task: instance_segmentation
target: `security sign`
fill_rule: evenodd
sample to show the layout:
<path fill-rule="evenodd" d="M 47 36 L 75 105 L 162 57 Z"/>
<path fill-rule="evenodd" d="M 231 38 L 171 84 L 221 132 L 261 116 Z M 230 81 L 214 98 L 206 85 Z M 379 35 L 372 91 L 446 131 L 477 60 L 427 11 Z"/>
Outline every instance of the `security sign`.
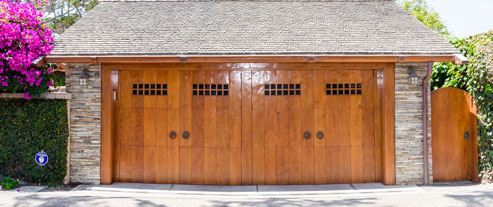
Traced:
<path fill-rule="evenodd" d="M 35 157 L 35 160 L 37 164 L 43 166 L 47 164 L 48 162 L 48 155 L 44 152 L 38 152 Z"/>

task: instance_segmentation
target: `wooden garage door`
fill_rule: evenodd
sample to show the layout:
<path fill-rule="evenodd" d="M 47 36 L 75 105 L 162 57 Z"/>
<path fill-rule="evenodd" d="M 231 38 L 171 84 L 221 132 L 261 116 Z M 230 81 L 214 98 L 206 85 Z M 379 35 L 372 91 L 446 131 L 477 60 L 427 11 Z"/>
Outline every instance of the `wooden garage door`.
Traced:
<path fill-rule="evenodd" d="M 381 147 L 382 134 L 380 94 L 381 87 L 377 87 L 378 70 L 297 70 L 253 71 L 119 71 L 115 126 L 116 141 L 114 167 L 115 181 L 132 182 L 231 185 L 270 184 L 314 184 L 337 183 L 380 182 L 382 178 Z"/>

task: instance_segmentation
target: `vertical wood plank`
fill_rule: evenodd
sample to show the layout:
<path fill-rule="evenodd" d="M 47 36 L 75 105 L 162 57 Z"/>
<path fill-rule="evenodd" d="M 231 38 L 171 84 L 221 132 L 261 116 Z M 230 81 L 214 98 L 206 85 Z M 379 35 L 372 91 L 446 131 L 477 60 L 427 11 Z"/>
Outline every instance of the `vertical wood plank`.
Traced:
<path fill-rule="evenodd" d="M 241 103 L 242 91 L 241 87 L 242 85 L 242 77 L 240 71 L 231 71 L 229 78 L 229 123 L 230 132 L 229 145 L 229 174 L 230 184 L 235 185 L 240 185 L 242 180 L 241 170 L 242 164 L 242 150 L 241 146 L 242 140 L 242 107 Z"/>
<path fill-rule="evenodd" d="M 142 146 L 132 146 L 132 151 L 131 155 L 132 159 L 132 182 L 144 182 L 144 147 Z"/>
<path fill-rule="evenodd" d="M 308 132 L 311 136 L 310 139 L 302 139 L 302 184 L 314 184 L 314 147 L 313 149 L 314 139 L 313 125 L 314 119 L 313 112 L 313 71 L 309 70 L 305 70 L 301 72 L 301 89 L 302 109 L 302 133 Z"/>
<path fill-rule="evenodd" d="M 179 71 L 169 71 L 168 74 L 168 129 L 168 135 L 172 132 L 176 133 L 176 138 L 172 139 L 168 137 L 168 182 L 174 184 L 179 183 L 180 169 L 180 161 L 179 157 L 180 155 L 179 151 L 180 129 L 180 124 L 179 120 L 180 110 L 179 106 L 180 100 L 180 75 Z"/>
<path fill-rule="evenodd" d="M 229 156 L 229 148 L 227 147 L 217 147 L 217 156 L 216 161 L 217 159 L 216 165 L 217 173 L 216 175 L 217 185 L 230 185 L 229 180 L 230 182 L 229 173 L 229 163 L 230 165 Z"/>
<path fill-rule="evenodd" d="M 192 79 L 190 71 L 180 71 L 180 95 L 179 97 L 180 107 L 179 123 L 180 121 L 179 138 L 180 146 L 190 147 L 193 139 L 194 139 L 194 134 L 190 133 L 192 126 Z M 183 138 L 182 136 L 184 132 L 189 132 L 189 138 L 187 139 Z M 189 160 L 183 160 L 189 165 L 191 161 Z M 190 150 L 187 151 L 190 152 Z"/>
<path fill-rule="evenodd" d="M 155 135 L 156 137 L 155 124 L 155 117 L 156 113 L 154 108 L 147 108 L 143 109 L 143 120 L 140 120 L 144 122 L 143 135 L 143 144 L 146 146 L 155 146 L 156 142 Z"/>
<path fill-rule="evenodd" d="M 394 99 L 395 95 L 394 82 L 394 64 L 388 64 L 384 70 L 384 106 L 383 110 L 384 134 L 383 141 L 384 145 L 383 152 L 383 162 L 384 166 L 383 175 L 383 183 L 386 185 L 395 185 L 395 104 Z"/>
<path fill-rule="evenodd" d="M 264 102 L 265 114 L 265 126 L 264 130 L 265 136 L 264 135 L 265 152 L 265 184 L 269 184 L 272 185 L 277 183 L 277 153 L 276 149 L 277 145 L 277 109 L 276 96 L 270 95 L 265 97 Z M 274 71 L 265 71 L 265 84 L 269 84 L 269 88 L 272 89 L 276 85 L 277 81 L 276 72 Z"/>
<path fill-rule="evenodd" d="M 232 185 L 240 185 L 241 183 L 241 159 L 242 151 L 240 147 L 229 147 L 229 184 Z"/>
<path fill-rule="evenodd" d="M 315 184 L 325 184 L 327 176 L 326 168 L 327 160 L 327 152 L 326 143 L 327 137 L 326 122 L 326 105 L 325 101 L 326 97 L 326 76 L 325 71 L 321 70 L 314 70 L 313 72 L 314 110 L 314 133 L 313 137 L 314 141 L 314 176 Z M 316 136 L 319 132 L 323 134 L 323 137 L 319 138 Z"/>
<path fill-rule="evenodd" d="M 289 96 L 289 146 L 290 144 L 289 161 L 290 177 L 289 184 L 301 184 L 302 159 L 301 158 L 302 154 L 301 153 L 302 138 L 301 107 L 301 96 L 294 95 L 296 96 Z M 298 70 L 289 70 L 290 84 L 301 84 L 301 72 Z"/>
<path fill-rule="evenodd" d="M 248 185 L 252 184 L 252 121 L 252 106 L 251 99 L 252 101 L 251 91 L 252 79 L 251 75 L 251 71 L 242 71 L 242 99 L 241 97 L 242 105 L 241 103 L 242 109 L 242 155 L 242 185 Z"/>
<path fill-rule="evenodd" d="M 327 184 L 334 184 L 339 183 L 339 146 L 330 146 L 328 147 L 327 148 L 327 165 L 326 163 L 327 171 L 327 179 L 326 177 Z"/>
<path fill-rule="evenodd" d="M 363 182 L 375 182 L 375 147 L 373 146 L 363 146 Z"/>
<path fill-rule="evenodd" d="M 338 164 L 339 164 L 338 168 L 339 172 L 338 175 L 339 179 L 339 183 L 350 183 L 351 181 L 351 146 L 346 145 L 338 146 L 339 150 L 339 160 Z"/>
<path fill-rule="evenodd" d="M 179 183 L 182 184 L 191 184 L 192 161 L 191 155 L 192 157 L 191 147 L 185 146 L 181 146 L 179 152 L 179 162 L 180 160 L 179 169 L 180 167 L 179 174 Z"/>
<path fill-rule="evenodd" d="M 374 70 L 374 79 L 377 84 L 375 102 L 375 169 L 376 167 L 375 174 L 375 182 L 382 182 L 383 176 L 383 110 L 382 112 L 383 104 L 383 95 L 384 91 L 383 82 L 383 70 Z"/>
<path fill-rule="evenodd" d="M 192 163 L 191 180 L 191 184 L 197 185 L 201 185 L 204 184 L 204 167 L 205 169 L 204 162 L 204 147 L 202 146 L 196 147 L 194 146 L 191 148 L 192 152 Z"/>
<path fill-rule="evenodd" d="M 253 148 L 252 171 L 252 180 L 253 184 L 258 185 L 264 184 L 264 176 L 265 178 L 264 170 L 265 166 L 264 151 L 265 140 L 264 137 L 265 133 L 264 129 L 265 125 L 265 103 L 264 96 L 265 98 L 264 89 L 264 71 L 252 71 L 252 112 L 252 144 Z"/>
<path fill-rule="evenodd" d="M 122 182 L 131 182 L 132 180 L 132 146 L 130 145 L 121 145 L 120 150 L 119 161 L 120 159 L 120 171 L 119 175 L 120 177 L 119 181 Z"/>
<path fill-rule="evenodd" d="M 283 91 L 282 95 L 276 95 L 277 123 L 277 140 L 276 144 L 277 160 L 276 162 L 277 166 L 277 184 L 285 185 L 289 183 L 290 178 L 289 171 L 289 129 L 289 98 L 288 94 L 286 90 L 290 87 L 289 71 L 276 71 L 277 86 L 281 85 L 282 87 L 277 89 Z"/>
<path fill-rule="evenodd" d="M 155 154 L 156 156 L 156 183 L 163 184 L 168 183 L 168 147 L 159 146 L 155 148 L 156 152 Z"/>
<path fill-rule="evenodd" d="M 155 147 L 153 146 L 144 146 L 143 150 L 143 165 L 144 175 L 143 175 L 145 184 L 146 183 L 155 183 L 156 181 L 156 166 L 155 151 Z"/>

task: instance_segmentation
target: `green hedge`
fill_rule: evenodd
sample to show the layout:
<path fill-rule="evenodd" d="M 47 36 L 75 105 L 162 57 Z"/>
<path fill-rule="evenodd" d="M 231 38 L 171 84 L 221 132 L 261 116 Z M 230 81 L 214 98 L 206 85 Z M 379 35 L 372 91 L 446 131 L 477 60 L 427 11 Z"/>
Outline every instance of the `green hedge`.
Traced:
<path fill-rule="evenodd" d="M 61 183 L 66 175 L 67 153 L 68 124 L 66 100 L 48 100 L 0 99 L 0 175 L 6 176 L 26 181 L 27 182 L 56 185 Z M 35 163 L 34 158 L 36 153 L 42 150 L 48 154 L 49 158 L 49 162 L 44 166 L 39 166 Z"/>

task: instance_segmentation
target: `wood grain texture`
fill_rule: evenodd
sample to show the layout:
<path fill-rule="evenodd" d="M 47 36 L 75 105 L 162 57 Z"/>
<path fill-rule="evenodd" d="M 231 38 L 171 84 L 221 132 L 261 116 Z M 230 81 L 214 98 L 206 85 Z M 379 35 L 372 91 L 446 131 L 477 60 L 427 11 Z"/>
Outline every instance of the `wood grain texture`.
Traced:
<path fill-rule="evenodd" d="M 476 124 L 477 122 L 475 105 L 470 95 L 465 91 L 454 88 L 445 88 L 436 90 L 431 93 L 431 99 L 432 119 L 431 123 L 432 129 L 432 153 L 433 177 L 434 181 L 442 182 L 447 181 L 470 180 L 478 182 L 478 175 L 476 166 L 477 160 Z M 464 135 L 467 131 L 469 138 L 465 139 Z"/>
<path fill-rule="evenodd" d="M 388 64 L 384 69 L 384 91 L 383 110 L 383 126 L 384 130 L 383 143 L 383 183 L 386 185 L 395 185 L 395 120 L 395 104 L 394 97 L 395 99 L 394 76 L 394 71 L 395 67 L 394 64 Z"/>

